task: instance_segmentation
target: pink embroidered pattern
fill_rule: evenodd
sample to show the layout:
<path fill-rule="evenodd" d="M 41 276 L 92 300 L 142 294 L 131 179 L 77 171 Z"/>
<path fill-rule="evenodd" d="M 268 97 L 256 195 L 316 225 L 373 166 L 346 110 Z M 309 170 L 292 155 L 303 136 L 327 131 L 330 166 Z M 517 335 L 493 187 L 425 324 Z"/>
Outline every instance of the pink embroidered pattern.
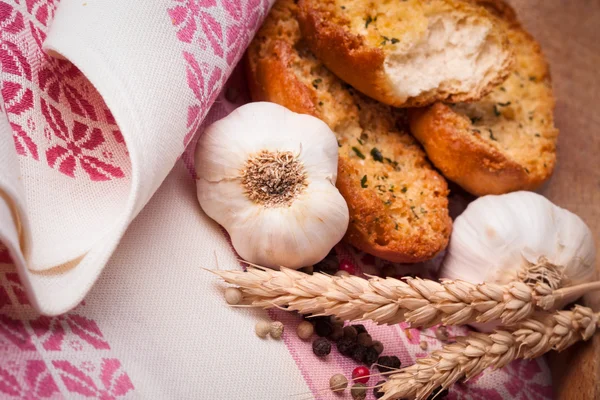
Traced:
<path fill-rule="evenodd" d="M 172 6 L 166 11 L 176 29 L 176 35 L 183 48 L 182 55 L 186 63 L 187 82 L 190 89 L 187 124 L 187 132 L 184 138 L 184 148 L 188 145 L 196 132 L 222 87 L 224 82 L 239 60 L 270 6 L 269 0 L 172 0 Z M 210 59 L 210 63 L 201 61 Z M 223 9 L 227 15 L 223 17 Z"/>
<path fill-rule="evenodd" d="M 65 315 L 52 318 L 36 315 L 31 307 L 16 273 L 12 272 L 12 266 L 4 265 L 0 267 L 0 398 L 71 398 L 73 394 L 102 399 L 118 399 L 133 391 L 134 387 L 128 375 L 124 370 L 119 360 L 113 357 L 110 346 L 95 322 L 81 314 L 83 305 Z M 0 255 L 3 248 L 0 244 Z"/>
<path fill-rule="evenodd" d="M 58 1 L 50 0 L 8 0 L 0 3 L 0 63 L 2 74 L 2 98 L 12 128 L 15 147 L 19 155 L 44 162 L 50 167 L 67 176 L 74 178 L 84 178 L 93 181 L 106 181 L 125 177 L 123 166 L 128 156 L 122 136 L 99 94 L 89 82 L 73 64 L 47 56 L 41 49 L 49 24 L 53 17 Z"/>

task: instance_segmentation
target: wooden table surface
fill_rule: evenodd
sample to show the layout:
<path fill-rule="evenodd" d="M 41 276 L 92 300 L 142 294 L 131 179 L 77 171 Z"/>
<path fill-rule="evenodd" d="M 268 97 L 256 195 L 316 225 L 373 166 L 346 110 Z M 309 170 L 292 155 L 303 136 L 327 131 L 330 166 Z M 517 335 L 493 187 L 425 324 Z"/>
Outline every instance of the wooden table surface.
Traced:
<path fill-rule="evenodd" d="M 556 100 L 556 123 L 560 131 L 557 167 L 550 182 L 540 191 L 555 203 L 579 215 L 592 228 L 597 249 L 600 245 L 600 0 L 510 0 L 524 25 L 539 41 L 550 63 Z M 552 354 L 549 359 L 554 381 L 555 399 L 600 399 L 600 334 L 589 342 L 579 345 L 560 354 Z M 584 301 L 596 311 L 600 310 L 600 295 L 586 297 Z M 595 266 L 600 270 L 600 254 Z"/>

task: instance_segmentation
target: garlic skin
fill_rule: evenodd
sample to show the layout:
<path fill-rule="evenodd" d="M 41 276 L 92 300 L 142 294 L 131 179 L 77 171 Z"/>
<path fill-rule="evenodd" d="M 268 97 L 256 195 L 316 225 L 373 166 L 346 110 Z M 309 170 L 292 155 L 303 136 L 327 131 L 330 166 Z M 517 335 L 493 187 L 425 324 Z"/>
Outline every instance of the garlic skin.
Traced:
<path fill-rule="evenodd" d="M 320 262 L 342 238 L 348 228 L 349 214 L 347 204 L 335 186 L 337 175 L 338 149 L 336 137 L 327 125 L 315 117 L 295 113 L 275 103 L 258 102 L 245 105 L 208 127 L 198 141 L 195 154 L 198 200 L 205 213 L 225 228 L 231 237 L 233 246 L 240 256 L 249 262 L 272 268 L 286 267 L 295 269 Z"/>
<path fill-rule="evenodd" d="M 447 255 L 440 270 L 440 278 L 465 280 L 472 283 L 493 282 L 504 284 L 517 279 L 517 273 L 529 263 L 536 264 L 541 257 L 546 257 L 550 263 L 562 267 L 563 278 L 562 285 L 574 285 L 595 280 L 595 247 L 591 231 L 585 223 L 576 215 L 555 205 L 543 196 L 532 192 L 520 191 L 501 195 L 490 195 L 481 197 L 469 204 L 466 210 L 455 220 Z"/>

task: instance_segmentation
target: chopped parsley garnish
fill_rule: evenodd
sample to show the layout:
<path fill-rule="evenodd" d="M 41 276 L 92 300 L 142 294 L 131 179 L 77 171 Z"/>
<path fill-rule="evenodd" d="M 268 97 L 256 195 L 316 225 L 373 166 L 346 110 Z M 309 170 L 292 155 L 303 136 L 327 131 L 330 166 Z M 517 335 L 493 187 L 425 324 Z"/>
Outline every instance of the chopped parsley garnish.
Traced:
<path fill-rule="evenodd" d="M 529 79 L 530 81 L 534 82 L 538 79 L 534 76 L 530 76 Z"/>
<path fill-rule="evenodd" d="M 500 90 L 505 92 L 507 90 L 503 87 L 500 87 Z"/>
<path fill-rule="evenodd" d="M 426 214 L 428 212 L 423 208 L 421 206 L 420 210 L 422 214 Z"/>
<path fill-rule="evenodd" d="M 344 10 L 347 8 L 343 5 L 342 4 L 341 9 L 345 9 Z"/>
<path fill-rule="evenodd" d="M 388 200 L 383 203 L 388 206 L 392 204 L 392 201 L 390 200 Z"/>
<path fill-rule="evenodd" d="M 362 145 L 365 143 L 360 139 L 362 138 L 357 138 L 357 141 Z"/>
<path fill-rule="evenodd" d="M 500 116 L 501 114 L 499 110 L 498 109 L 497 105 L 494 105 L 493 109 L 494 113 L 496 116 Z"/>
<path fill-rule="evenodd" d="M 360 150 L 356 147 L 352 147 L 352 149 L 357 156 L 362 159 L 365 159 L 365 157 Z"/>
<path fill-rule="evenodd" d="M 480 134 L 480 130 L 476 129 L 471 130 L 473 131 L 473 134 Z"/>
<path fill-rule="evenodd" d="M 391 185 L 389 191 L 390 192 L 392 192 L 393 194 L 395 186 L 393 185 Z"/>
<path fill-rule="evenodd" d="M 337 140 L 338 146 L 340 149 L 342 146 L 342 145 L 339 140 Z"/>
<path fill-rule="evenodd" d="M 470 119 L 472 124 L 474 124 L 481 120 L 482 118 L 483 117 L 474 116 L 476 117 L 471 117 Z"/>
<path fill-rule="evenodd" d="M 395 223 L 395 230 L 398 230 L 398 223 Z"/>
<path fill-rule="evenodd" d="M 489 133 L 490 137 L 491 140 L 496 141 L 497 141 L 497 138 L 494 137 L 493 132 L 492 130 L 488 128 Z"/>
<path fill-rule="evenodd" d="M 410 208 L 414 216 L 418 219 L 419 219 L 419 217 L 416 213 L 414 209 L 415 209 L 415 208 L 414 204 L 413 206 L 410 206 Z"/>
<path fill-rule="evenodd" d="M 392 44 L 395 44 L 399 42 L 399 39 L 395 38 L 392 38 L 391 41 Z"/>
<path fill-rule="evenodd" d="M 404 186 L 403 187 L 401 190 L 402 193 L 406 193 L 407 192 L 407 188 L 408 187 Z"/>
<path fill-rule="evenodd" d="M 499 102 L 498 105 L 501 106 L 508 106 L 512 103 L 509 101 L 508 102 L 502 103 Z"/>
<path fill-rule="evenodd" d="M 323 102 L 321 101 L 320 100 L 318 104 L 320 105 L 318 106 L 323 106 Z"/>
<path fill-rule="evenodd" d="M 375 161 L 382 162 L 383 162 L 383 157 L 381 153 L 378 149 L 374 147 L 370 152 L 370 153 Z"/>
<path fill-rule="evenodd" d="M 368 27 L 371 22 L 373 22 L 373 18 L 370 16 L 368 16 L 365 23 L 365 28 L 369 28 Z"/>
<path fill-rule="evenodd" d="M 361 180 L 361 182 L 360 180 L 361 186 L 362 188 L 366 188 L 368 187 L 367 182 L 367 177 L 368 176 L 364 175 Z"/>
<path fill-rule="evenodd" d="M 540 137 L 541 135 L 539 133 L 535 133 L 535 137 Z"/>
<path fill-rule="evenodd" d="M 316 78 L 318 79 L 313 80 L 312 85 L 315 89 L 318 89 L 318 85 L 322 82 L 322 79 L 320 78 Z"/>
<path fill-rule="evenodd" d="M 527 169 L 529 168 L 525 168 L 526 173 L 530 174 L 529 173 L 531 172 Z"/>

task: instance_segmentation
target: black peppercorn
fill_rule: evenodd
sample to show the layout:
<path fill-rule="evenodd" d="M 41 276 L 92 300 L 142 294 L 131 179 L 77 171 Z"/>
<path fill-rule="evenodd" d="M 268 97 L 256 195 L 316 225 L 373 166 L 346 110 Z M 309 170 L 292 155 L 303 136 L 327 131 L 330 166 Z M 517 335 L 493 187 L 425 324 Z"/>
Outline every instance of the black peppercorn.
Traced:
<path fill-rule="evenodd" d="M 327 339 L 323 338 L 318 338 L 313 341 L 312 346 L 314 354 L 318 356 L 319 357 L 324 357 L 328 355 L 331 351 L 331 345 L 330 343 Z"/>
<path fill-rule="evenodd" d="M 333 328 L 329 318 L 320 318 L 316 321 L 315 326 L 315 331 L 318 336 L 323 337 L 329 336 L 333 331 Z"/>
<path fill-rule="evenodd" d="M 328 338 L 334 341 L 336 341 L 343 337 L 343 327 L 339 325 L 334 325 L 332 329 L 332 333 L 328 336 Z"/>
<path fill-rule="evenodd" d="M 376 362 L 378 359 L 379 355 L 376 350 L 372 347 L 368 347 L 366 350 L 363 360 L 364 363 L 369 366 Z"/>
<path fill-rule="evenodd" d="M 378 355 L 380 355 L 383 351 L 384 347 L 382 343 L 379 341 L 373 341 L 372 347 L 376 350 Z"/>
<path fill-rule="evenodd" d="M 354 324 L 356 325 L 352 325 L 357 331 L 358 334 L 364 333 L 368 333 L 364 325 L 360 324 Z"/>
<path fill-rule="evenodd" d="M 351 356 L 353 349 L 357 346 L 354 340 L 344 337 L 337 341 L 337 348 L 340 354 L 344 356 Z"/>
<path fill-rule="evenodd" d="M 377 365 L 378 370 L 382 373 L 384 373 L 399 369 L 401 365 L 401 363 L 398 357 L 394 356 L 381 356 L 377 361 L 378 367 Z"/>
<path fill-rule="evenodd" d="M 361 345 L 356 345 L 353 350 L 351 354 L 352 359 L 353 359 L 357 362 L 362 363 L 364 359 L 366 352 L 367 348 Z"/>
<path fill-rule="evenodd" d="M 354 341 L 356 340 L 358 333 L 356 329 L 352 326 L 347 326 L 343 328 L 343 332 L 344 338 L 346 338 L 350 339 Z"/>
<path fill-rule="evenodd" d="M 435 389 L 434 390 L 427 399 L 428 400 L 436 400 L 444 398 L 449 395 L 449 391 L 448 389 L 444 389 L 441 387 L 439 387 Z"/>
<path fill-rule="evenodd" d="M 357 340 L 358 344 L 363 345 L 361 346 L 369 347 L 371 346 L 373 342 L 371 336 L 367 333 L 361 333 L 357 336 Z"/>
<path fill-rule="evenodd" d="M 383 397 L 384 393 L 380 391 L 381 387 L 386 381 L 384 380 L 377 382 L 373 390 L 373 393 L 376 399 Z"/>

